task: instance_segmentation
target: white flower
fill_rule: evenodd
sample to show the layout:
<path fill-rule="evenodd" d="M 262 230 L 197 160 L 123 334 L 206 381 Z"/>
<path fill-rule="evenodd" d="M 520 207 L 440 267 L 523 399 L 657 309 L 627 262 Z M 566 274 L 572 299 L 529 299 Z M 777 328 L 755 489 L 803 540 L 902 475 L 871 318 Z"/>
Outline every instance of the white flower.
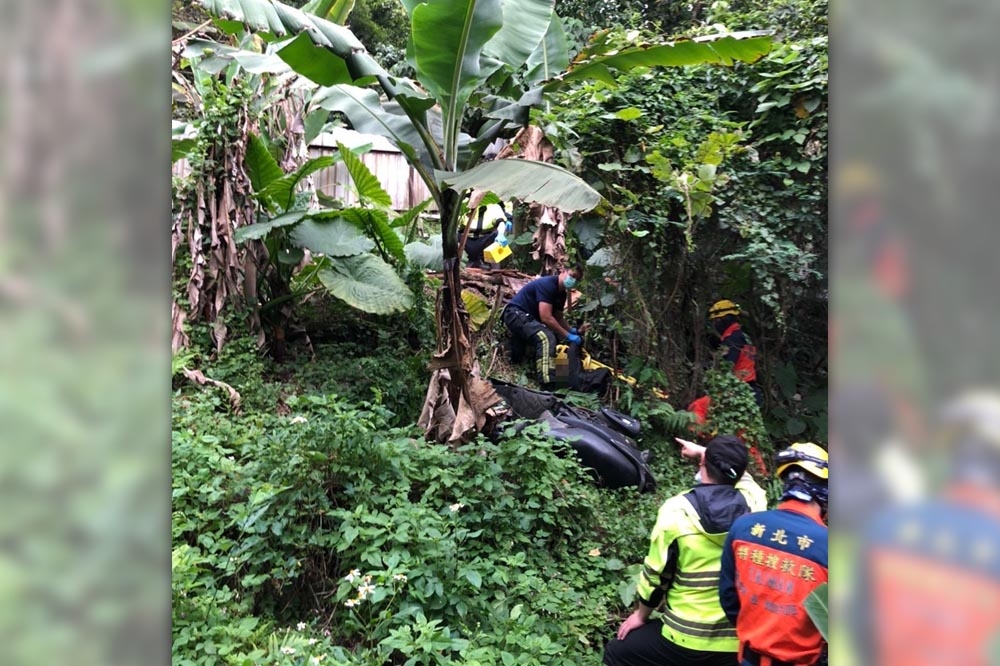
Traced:
<path fill-rule="evenodd" d="M 314 638 L 309 638 L 307 642 L 308 645 L 313 645 L 317 643 L 318 641 L 318 639 Z"/>
<path fill-rule="evenodd" d="M 348 600 L 344 602 L 344 605 L 350 608 L 355 606 L 358 605 L 359 601 L 358 599 L 348 599 Z"/>
<path fill-rule="evenodd" d="M 305 423 L 309 420 L 305 417 L 300 415 L 292 418 L 290 422 L 293 424 L 304 423 Z"/>
<path fill-rule="evenodd" d="M 295 654 L 296 651 L 295 648 L 288 646 L 284 646 L 280 648 L 280 650 L 283 654 L 290 655 Z"/>
<path fill-rule="evenodd" d="M 408 577 L 404 574 L 399 573 L 401 574 L 397 574 L 393 575 L 393 580 L 401 582 L 406 582 Z"/>
<path fill-rule="evenodd" d="M 460 509 L 464 508 L 465 505 L 462 503 L 456 503 L 451 505 L 450 504 L 449 508 L 452 513 L 459 511 Z"/>
<path fill-rule="evenodd" d="M 301 622 L 297 623 L 296 628 L 299 631 L 304 631 L 308 625 L 304 622 Z"/>
<path fill-rule="evenodd" d="M 317 656 L 313 656 L 310 661 L 311 664 L 318 665 L 326 656 L 325 654 Z"/>
<path fill-rule="evenodd" d="M 358 590 L 359 599 L 365 599 L 371 593 L 376 589 L 374 585 L 367 584 L 363 584 L 357 588 Z"/>
<path fill-rule="evenodd" d="M 352 569 L 349 573 L 344 579 L 348 582 L 353 582 L 358 579 L 361 575 L 359 569 Z"/>

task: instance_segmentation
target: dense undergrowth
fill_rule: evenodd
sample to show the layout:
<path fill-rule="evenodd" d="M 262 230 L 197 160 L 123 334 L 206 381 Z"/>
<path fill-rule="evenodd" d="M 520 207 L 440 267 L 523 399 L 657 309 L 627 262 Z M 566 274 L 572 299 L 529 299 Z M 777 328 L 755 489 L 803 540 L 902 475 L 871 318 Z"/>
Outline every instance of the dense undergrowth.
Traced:
<path fill-rule="evenodd" d="M 427 382 L 422 351 L 400 352 L 399 337 L 390 334 L 359 341 L 318 342 L 282 365 L 257 355 L 249 341 L 230 342 L 217 358 L 197 363 L 204 375 L 231 385 L 243 399 L 237 414 L 224 391 L 176 378 L 173 402 L 173 655 L 175 664 L 599 664 L 601 650 L 632 600 L 634 573 L 645 552 L 649 530 L 662 499 L 686 486 L 694 470 L 680 464 L 664 432 L 647 432 L 642 445 L 653 450 L 658 492 L 646 495 L 598 488 L 567 451 L 534 426 L 492 442 L 483 438 L 456 449 L 426 442 L 414 426 Z"/>

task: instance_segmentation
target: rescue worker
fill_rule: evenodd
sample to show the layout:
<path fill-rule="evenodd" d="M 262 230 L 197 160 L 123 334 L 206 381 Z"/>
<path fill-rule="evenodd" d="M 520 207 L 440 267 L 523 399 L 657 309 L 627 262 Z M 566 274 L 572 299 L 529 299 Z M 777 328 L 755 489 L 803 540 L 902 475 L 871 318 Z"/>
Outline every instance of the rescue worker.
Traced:
<path fill-rule="evenodd" d="M 564 313 L 567 297 L 567 291 L 576 287 L 583 276 L 583 265 L 577 265 L 570 269 L 564 269 L 557 275 L 539 277 L 525 284 L 504 308 L 502 319 L 511 336 L 511 362 L 519 362 L 523 355 L 525 346 L 530 343 L 534 345 L 538 379 L 544 389 L 550 387 L 555 379 L 556 342 L 564 340 L 571 344 L 579 344 L 583 341 L 580 334 L 587 326 L 581 326 L 579 330 L 566 323 Z"/>
<path fill-rule="evenodd" d="M 851 615 L 859 649 L 858 663 L 917 666 L 936 664 L 986 665 L 995 661 L 1000 625 L 1000 392 L 979 390 L 962 395 L 944 407 L 936 431 L 949 463 L 938 467 L 944 474 L 943 490 L 934 498 L 889 507 L 874 516 L 866 532 L 858 568 L 856 604 Z"/>
<path fill-rule="evenodd" d="M 725 346 L 724 360 L 733 364 L 733 371 L 735 376 L 746 383 L 751 390 L 758 407 L 763 403 L 763 393 L 756 379 L 756 349 L 740 325 L 738 318 L 741 313 L 739 306 L 732 301 L 724 299 L 716 302 L 710 307 L 708 315 L 713 334 L 709 342 L 714 352 Z M 709 413 L 712 404 L 710 395 L 703 395 L 690 402 L 685 410 L 694 414 L 695 418 L 692 430 L 696 432 L 709 421 Z M 763 470 L 763 463 L 758 460 L 758 468 Z"/>
<path fill-rule="evenodd" d="M 468 226 L 468 236 L 465 243 L 465 251 L 468 261 L 467 266 L 473 268 L 482 268 L 486 266 L 484 262 L 484 250 L 488 247 L 497 239 L 498 233 L 497 228 L 499 223 L 508 221 L 508 216 L 502 203 L 481 205 L 469 212 L 466 221 L 466 225 L 459 230 L 459 241 L 464 233 L 465 226 Z"/>
<path fill-rule="evenodd" d="M 736 631 L 724 614 L 718 599 L 719 564 L 726 533 L 735 519 L 753 511 L 762 511 L 766 506 L 766 494 L 746 472 L 748 457 L 746 445 L 733 435 L 719 435 L 703 446 L 678 438 L 683 457 L 698 461 L 697 485 L 690 490 L 667 499 L 660 508 L 651 536 L 651 544 L 637 583 L 638 605 L 605 648 L 602 662 L 607 666 L 698 665 L 729 666 L 735 663 L 737 646 Z M 651 613 L 665 601 L 661 619 L 650 620 Z"/>
<path fill-rule="evenodd" d="M 817 663 L 824 654 L 825 641 L 804 608 L 803 602 L 818 586 L 828 581 L 828 531 L 824 522 L 828 493 L 828 455 L 826 450 L 812 442 L 794 444 L 775 455 L 776 474 L 783 484 L 781 500 L 776 509 L 742 517 L 734 522 L 728 534 L 722 554 L 718 596 L 725 614 L 735 626 L 739 642 L 739 663 L 745 666 L 805 666 Z"/>
<path fill-rule="evenodd" d="M 720 300 L 711 306 L 708 314 L 710 323 L 715 334 L 710 342 L 714 350 L 725 347 L 723 358 L 733 364 L 733 372 L 741 380 L 747 383 L 753 391 L 758 405 L 762 403 L 762 391 L 756 380 L 756 349 L 742 328 L 738 318 L 741 313 L 739 306 L 731 300 Z"/>

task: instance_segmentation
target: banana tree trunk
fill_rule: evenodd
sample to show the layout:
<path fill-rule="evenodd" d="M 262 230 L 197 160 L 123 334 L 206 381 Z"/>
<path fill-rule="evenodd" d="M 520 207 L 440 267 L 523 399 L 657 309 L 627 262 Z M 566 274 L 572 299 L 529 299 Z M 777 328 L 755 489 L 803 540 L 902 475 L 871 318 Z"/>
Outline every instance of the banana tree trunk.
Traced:
<path fill-rule="evenodd" d="M 432 374 L 418 425 L 423 428 L 428 439 L 455 444 L 465 443 L 492 425 L 488 409 L 502 400 L 489 382 L 481 378 L 479 367 L 472 341 L 468 314 L 462 299 L 461 268 L 455 224 L 460 206 L 460 196 L 453 190 L 446 190 L 442 198 L 442 241 L 444 265 L 443 280 L 438 292 L 436 303 L 437 349 L 429 365 Z"/>

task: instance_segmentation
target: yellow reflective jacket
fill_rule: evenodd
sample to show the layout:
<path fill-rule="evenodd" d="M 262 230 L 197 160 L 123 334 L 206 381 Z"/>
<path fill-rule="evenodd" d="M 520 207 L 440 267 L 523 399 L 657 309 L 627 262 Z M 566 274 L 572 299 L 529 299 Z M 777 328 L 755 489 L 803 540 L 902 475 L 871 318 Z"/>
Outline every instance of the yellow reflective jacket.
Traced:
<path fill-rule="evenodd" d="M 718 591 L 721 553 L 729 527 L 742 514 L 766 509 L 766 495 L 749 474 L 744 474 L 735 487 L 721 484 L 701 484 L 687 492 L 670 498 L 661 506 L 656 523 L 652 531 L 650 548 L 639 576 L 637 594 L 644 605 L 655 608 L 665 599 L 662 615 L 664 639 L 693 650 L 720 652 L 737 652 L 738 646 L 735 629 L 726 617 L 720 605 Z"/>

